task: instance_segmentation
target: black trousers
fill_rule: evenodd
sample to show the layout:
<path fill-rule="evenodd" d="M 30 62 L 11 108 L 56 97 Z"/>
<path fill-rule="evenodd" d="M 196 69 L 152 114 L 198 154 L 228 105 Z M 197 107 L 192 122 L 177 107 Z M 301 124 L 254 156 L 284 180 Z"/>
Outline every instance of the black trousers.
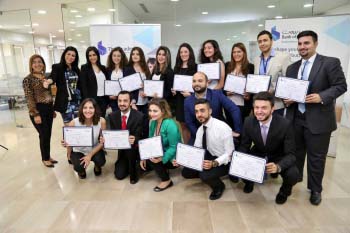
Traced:
<path fill-rule="evenodd" d="M 34 121 L 34 117 L 30 116 L 30 119 L 39 134 L 40 147 L 41 155 L 43 161 L 47 161 L 50 160 L 50 145 L 52 128 L 53 120 L 53 116 L 54 112 L 52 104 L 47 104 L 37 103 L 36 106 L 37 109 L 41 118 L 42 123 L 37 125 Z"/>
<path fill-rule="evenodd" d="M 300 112 L 298 112 L 295 120 L 294 127 L 296 147 L 296 164 L 299 170 L 300 174 L 299 180 L 302 180 L 305 160 L 307 153 L 307 176 L 308 174 L 307 185 L 308 189 L 318 192 L 322 192 L 322 180 L 323 180 L 326 158 L 328 152 L 331 132 L 324 133 L 320 134 L 312 134 L 308 127 L 304 117 Z"/>
<path fill-rule="evenodd" d="M 101 117 L 106 118 L 106 111 L 108 103 L 108 101 L 106 97 L 107 96 L 97 96 L 95 99 L 100 109 L 101 113 Z"/>
<path fill-rule="evenodd" d="M 73 165 L 75 171 L 80 173 L 85 171 L 84 165 L 80 164 L 81 162 L 81 160 L 80 159 L 85 156 L 83 153 L 77 152 L 72 151 L 71 156 L 71 161 Z M 95 163 L 95 166 L 102 167 L 106 162 L 105 156 L 105 152 L 102 150 L 100 150 L 93 156 L 91 160 Z"/>
<path fill-rule="evenodd" d="M 222 166 L 215 167 L 211 169 L 207 170 L 203 170 L 202 172 L 188 168 L 184 167 L 182 171 L 182 176 L 186 179 L 199 178 L 205 183 L 210 186 L 213 190 L 224 188 L 224 184 L 221 180 L 220 177 L 224 176 L 228 174 L 229 166 L 230 165 L 220 165 Z"/>
<path fill-rule="evenodd" d="M 138 111 L 141 111 L 139 112 L 143 113 L 143 122 L 142 137 L 140 138 L 144 139 L 148 138 L 149 130 L 149 123 L 148 108 L 148 104 L 144 104 L 146 105 L 137 105 Z"/>
<path fill-rule="evenodd" d="M 137 175 L 137 169 L 139 157 L 138 154 L 138 150 L 134 148 L 130 149 L 124 150 L 119 150 L 118 153 L 118 158 L 115 164 L 115 168 L 114 172 L 116 179 L 121 180 L 128 176 L 129 174 L 131 179 L 135 179 Z"/>
<path fill-rule="evenodd" d="M 161 180 L 162 181 L 168 181 L 170 180 L 169 171 L 167 170 L 171 169 L 174 169 L 175 167 L 173 166 L 171 162 L 164 164 L 162 162 L 156 163 L 151 162 L 153 161 L 148 160 L 146 161 L 147 165 L 145 166 L 150 166 L 156 173 Z"/>

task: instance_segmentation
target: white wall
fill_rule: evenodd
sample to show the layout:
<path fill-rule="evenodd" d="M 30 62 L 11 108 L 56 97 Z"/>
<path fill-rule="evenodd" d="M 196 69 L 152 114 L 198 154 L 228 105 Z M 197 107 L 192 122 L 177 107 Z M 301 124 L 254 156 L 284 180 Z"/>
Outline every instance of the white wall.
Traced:
<path fill-rule="evenodd" d="M 114 23 L 116 24 L 120 23 L 129 24 L 134 24 L 135 22 L 139 22 L 139 20 L 130 10 L 130 9 L 125 6 L 121 1 L 117 0 L 113 0 L 113 5 L 117 10 L 117 11 L 114 15 Z"/>

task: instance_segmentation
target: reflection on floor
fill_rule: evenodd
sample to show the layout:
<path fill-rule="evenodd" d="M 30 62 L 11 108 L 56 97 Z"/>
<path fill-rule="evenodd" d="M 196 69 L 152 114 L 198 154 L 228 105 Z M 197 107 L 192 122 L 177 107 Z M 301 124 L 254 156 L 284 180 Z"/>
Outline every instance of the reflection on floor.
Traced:
<path fill-rule="evenodd" d="M 282 179 L 270 179 L 263 185 L 256 185 L 253 193 L 245 195 L 242 191 L 243 185 L 231 183 L 228 178 L 223 179 L 227 188 L 222 198 L 216 201 L 208 201 L 210 189 L 198 180 L 184 180 L 180 175 L 179 169 L 170 172 L 175 185 L 165 192 L 155 193 L 152 189 L 159 182 L 153 173 L 146 175 L 135 185 L 130 185 L 128 179 L 119 182 L 113 178 L 114 162 L 116 158 L 116 152 L 108 152 L 107 163 L 100 178 L 93 175 L 93 166 L 89 167 L 86 180 L 80 180 L 67 162 L 64 149 L 60 145 L 62 120 L 58 117 L 54 123 L 52 143 L 52 156 L 60 162 L 54 169 L 45 168 L 41 163 L 39 153 L 38 136 L 30 122 L 26 112 L 0 111 L 0 144 L 8 147 L 9 151 L 0 148 L 0 232 L 23 233 L 62 232 L 96 232 L 191 233 L 256 233 L 260 232 L 279 233 L 350 233 L 350 180 L 348 176 L 350 168 L 349 143 L 350 130 L 343 127 L 339 128 L 338 149 L 337 159 L 328 158 L 324 183 L 323 201 L 319 207 L 312 206 L 308 201 L 309 195 L 305 182 L 297 184 L 287 203 L 281 206 L 273 203 Z"/>

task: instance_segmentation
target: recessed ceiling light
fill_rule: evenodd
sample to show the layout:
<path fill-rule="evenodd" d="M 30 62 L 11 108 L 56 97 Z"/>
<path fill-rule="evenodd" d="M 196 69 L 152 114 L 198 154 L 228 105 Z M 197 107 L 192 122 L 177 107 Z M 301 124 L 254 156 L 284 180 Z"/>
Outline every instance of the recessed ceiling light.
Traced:
<path fill-rule="evenodd" d="M 258 27 L 263 27 L 265 25 L 261 24 L 258 24 Z"/>
<path fill-rule="evenodd" d="M 242 35 L 243 33 L 243 35 L 247 33 L 245 32 L 241 32 Z"/>
<path fill-rule="evenodd" d="M 58 32 L 63 33 L 65 31 L 63 29 L 59 29 Z"/>
<path fill-rule="evenodd" d="M 86 42 L 82 40 L 82 41 L 79 42 L 84 43 Z"/>
<path fill-rule="evenodd" d="M 26 27 L 30 27 L 30 25 L 28 24 L 23 25 Z"/>
<path fill-rule="evenodd" d="M 69 21 L 70 24 L 76 24 L 76 22 L 74 21 Z"/>
<path fill-rule="evenodd" d="M 52 38 L 56 38 L 56 36 L 55 35 L 51 35 Z"/>
<path fill-rule="evenodd" d="M 75 29 L 71 28 L 70 31 L 75 31 Z"/>
<path fill-rule="evenodd" d="M 275 19 L 282 19 L 284 17 L 282 16 L 275 16 Z"/>
<path fill-rule="evenodd" d="M 79 34 L 76 34 L 77 37 L 81 37 L 83 35 Z"/>
<path fill-rule="evenodd" d="M 72 39 L 70 38 L 68 38 L 68 41 L 72 41 Z"/>
<path fill-rule="evenodd" d="M 35 27 L 39 26 L 39 24 L 37 23 L 32 23 L 32 26 Z"/>
<path fill-rule="evenodd" d="M 179 24 L 175 24 L 176 27 L 181 27 L 183 25 Z"/>
<path fill-rule="evenodd" d="M 38 14 L 44 14 L 48 13 L 44 10 L 38 10 L 38 12 L 37 10 Z"/>
<path fill-rule="evenodd" d="M 109 9 L 110 12 L 115 12 L 117 10 L 115 9 Z"/>
<path fill-rule="evenodd" d="M 232 39 L 228 38 L 225 40 L 229 41 Z"/>
<path fill-rule="evenodd" d="M 77 15 L 74 17 L 78 18 L 82 18 L 82 15 Z"/>
<path fill-rule="evenodd" d="M 274 8 L 277 6 L 273 5 L 268 5 L 267 8 L 271 8 L 269 9 Z"/>
<path fill-rule="evenodd" d="M 94 8 L 90 7 L 92 8 L 87 8 L 87 11 L 92 12 L 96 11 L 95 10 L 95 8 Z"/>
<path fill-rule="evenodd" d="M 237 38 L 239 36 L 235 35 L 234 34 L 233 38 Z"/>
<path fill-rule="evenodd" d="M 36 32 L 32 31 L 27 32 L 30 34 L 34 34 Z"/>
<path fill-rule="evenodd" d="M 3 28 L 3 25 L 0 25 L 0 28 Z"/>
<path fill-rule="evenodd" d="M 203 11 L 202 13 L 203 15 L 207 15 L 209 13 L 207 11 Z"/>
<path fill-rule="evenodd" d="M 169 0 L 172 2 L 178 2 L 180 0 Z"/>
<path fill-rule="evenodd" d="M 79 11 L 77 10 L 73 10 L 75 9 L 69 11 L 72 13 L 77 13 Z"/>
<path fill-rule="evenodd" d="M 306 5 L 305 3 L 303 7 L 305 8 L 309 8 L 313 6 L 313 4 L 311 3 L 307 3 Z"/>

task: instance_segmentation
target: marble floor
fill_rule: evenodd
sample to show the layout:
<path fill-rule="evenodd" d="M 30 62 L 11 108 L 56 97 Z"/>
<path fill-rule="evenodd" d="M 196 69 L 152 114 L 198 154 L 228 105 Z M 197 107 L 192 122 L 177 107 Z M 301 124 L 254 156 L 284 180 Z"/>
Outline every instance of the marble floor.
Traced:
<path fill-rule="evenodd" d="M 337 145 L 337 158 L 327 158 L 326 174 L 324 180 L 323 200 L 320 206 L 312 206 L 309 202 L 309 193 L 304 182 L 296 185 L 292 195 L 284 205 L 276 205 L 274 199 L 281 183 L 281 179 L 270 179 L 263 185 L 256 185 L 253 194 L 243 194 L 243 183 L 234 184 L 226 177 L 224 181 L 227 187 L 222 198 L 216 201 L 208 201 L 210 189 L 198 180 L 185 180 L 181 177 L 179 168 L 170 172 L 175 185 L 170 189 L 156 194 L 152 189 L 159 182 L 153 173 L 146 175 L 135 185 L 129 184 L 129 180 L 118 181 L 114 179 L 113 172 L 116 152 L 108 151 L 107 162 L 101 177 L 94 177 L 92 165 L 88 168 L 86 180 L 80 180 L 67 162 L 64 149 L 60 145 L 62 121 L 59 117 L 55 120 L 52 141 L 52 156 L 60 162 L 52 169 L 44 167 L 40 161 L 38 137 L 25 111 L 0 111 L 0 144 L 9 148 L 8 152 L 0 147 L 0 232 L 12 233 L 75 232 L 156 233 L 302 233 L 350 233 L 350 180 L 348 176 L 350 168 L 349 145 L 350 129 L 339 127 Z"/>

